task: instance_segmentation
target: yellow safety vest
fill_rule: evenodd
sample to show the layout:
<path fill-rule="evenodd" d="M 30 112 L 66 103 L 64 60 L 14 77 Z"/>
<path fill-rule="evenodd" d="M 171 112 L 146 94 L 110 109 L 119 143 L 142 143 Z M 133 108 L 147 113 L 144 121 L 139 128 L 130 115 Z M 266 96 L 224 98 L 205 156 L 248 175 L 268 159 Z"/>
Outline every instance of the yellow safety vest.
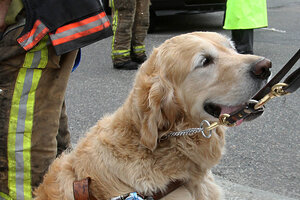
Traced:
<path fill-rule="evenodd" d="M 232 30 L 239 29 L 251 29 L 260 28 L 268 26 L 267 11 L 267 5 L 266 0 L 227 0 L 226 8 L 226 12 L 224 24 L 223 28 L 226 29 Z"/>

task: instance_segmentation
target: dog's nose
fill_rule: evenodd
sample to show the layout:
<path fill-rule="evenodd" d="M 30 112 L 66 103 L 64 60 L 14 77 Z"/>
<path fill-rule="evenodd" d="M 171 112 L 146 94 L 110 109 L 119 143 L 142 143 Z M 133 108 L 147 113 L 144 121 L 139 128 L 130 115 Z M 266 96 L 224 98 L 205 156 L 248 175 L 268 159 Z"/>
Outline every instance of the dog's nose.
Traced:
<path fill-rule="evenodd" d="M 271 74 L 270 69 L 272 66 L 272 65 L 271 61 L 267 59 L 264 59 L 260 61 L 253 66 L 251 71 L 256 78 L 263 79 L 267 79 L 270 75 Z"/>

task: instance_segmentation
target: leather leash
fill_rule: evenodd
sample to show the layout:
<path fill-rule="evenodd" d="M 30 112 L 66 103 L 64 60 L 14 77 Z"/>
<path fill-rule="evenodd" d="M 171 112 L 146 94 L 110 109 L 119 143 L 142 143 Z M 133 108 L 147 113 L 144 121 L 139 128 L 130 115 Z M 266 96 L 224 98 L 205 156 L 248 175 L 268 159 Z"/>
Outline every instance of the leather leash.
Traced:
<path fill-rule="evenodd" d="M 74 199 L 77 200 L 98 200 L 90 193 L 89 189 L 89 186 L 92 178 L 88 177 L 78 181 L 74 181 L 73 186 Z M 175 181 L 170 183 L 165 191 L 163 192 L 160 191 L 156 193 L 149 197 L 142 195 L 138 195 L 141 196 L 143 199 L 148 200 L 158 200 L 177 189 L 178 188 L 184 184 L 184 182 L 182 181 Z M 125 200 L 128 195 L 128 194 L 112 198 L 114 200 Z"/>

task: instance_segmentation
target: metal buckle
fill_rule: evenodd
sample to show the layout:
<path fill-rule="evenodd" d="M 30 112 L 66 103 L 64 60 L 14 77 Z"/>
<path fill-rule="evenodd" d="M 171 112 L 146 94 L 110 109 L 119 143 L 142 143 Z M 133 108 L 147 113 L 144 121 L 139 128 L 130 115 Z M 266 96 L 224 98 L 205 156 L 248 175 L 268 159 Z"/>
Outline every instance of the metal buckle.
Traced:
<path fill-rule="evenodd" d="M 228 121 L 226 120 L 231 116 L 228 114 L 222 114 L 221 116 L 220 114 L 219 121 L 217 122 L 215 122 L 211 124 L 211 125 L 204 129 L 207 131 L 210 131 L 216 128 L 221 125 L 227 126 L 228 127 L 232 127 L 236 125 L 236 123 L 231 123 Z"/>
<path fill-rule="evenodd" d="M 267 102 L 275 97 L 279 97 L 290 93 L 285 91 L 284 90 L 283 88 L 288 86 L 288 84 L 284 83 L 279 83 L 275 85 L 271 88 L 271 91 L 260 100 L 259 101 L 254 107 L 255 111 L 256 110 L 262 107 L 263 107 L 264 104 L 267 103 Z"/>

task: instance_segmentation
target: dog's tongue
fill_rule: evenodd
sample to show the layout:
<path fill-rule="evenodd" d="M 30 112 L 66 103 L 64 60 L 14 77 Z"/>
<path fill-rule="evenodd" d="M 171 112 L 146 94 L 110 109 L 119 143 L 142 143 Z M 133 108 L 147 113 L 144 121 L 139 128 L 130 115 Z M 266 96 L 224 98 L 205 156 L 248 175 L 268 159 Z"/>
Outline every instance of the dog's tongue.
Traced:
<path fill-rule="evenodd" d="M 242 105 L 238 105 L 240 106 L 222 106 L 221 109 L 221 114 L 229 114 L 233 112 L 238 110 L 238 109 L 242 108 Z M 240 125 L 243 121 L 243 119 L 241 119 L 236 122 L 236 126 Z"/>

